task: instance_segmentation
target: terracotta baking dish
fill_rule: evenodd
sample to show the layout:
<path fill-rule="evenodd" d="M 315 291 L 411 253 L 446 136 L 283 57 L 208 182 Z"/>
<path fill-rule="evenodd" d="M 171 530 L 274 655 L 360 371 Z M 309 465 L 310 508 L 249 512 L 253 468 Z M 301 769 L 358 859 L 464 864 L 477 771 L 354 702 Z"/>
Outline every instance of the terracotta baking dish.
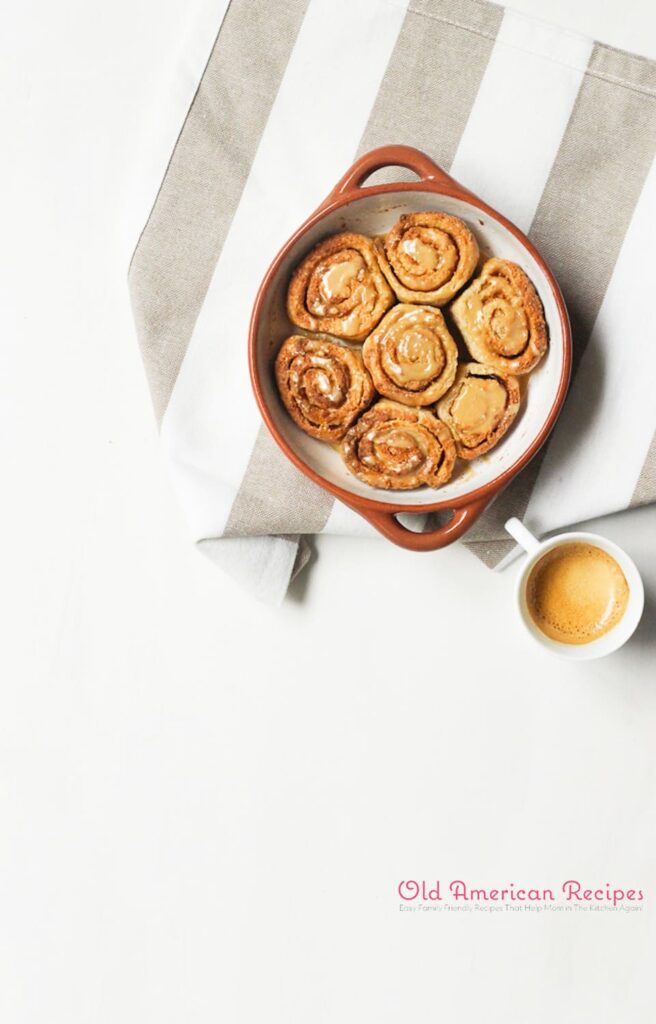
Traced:
<path fill-rule="evenodd" d="M 406 548 L 425 551 L 444 547 L 463 535 L 502 489 L 530 462 L 551 432 L 565 399 L 571 369 L 571 332 L 566 308 L 559 287 L 545 262 L 523 232 L 449 176 L 424 153 L 406 146 L 387 146 L 369 152 L 355 162 L 324 201 L 283 247 L 270 265 L 257 294 L 250 325 L 249 348 L 250 371 L 255 396 L 266 425 L 285 455 L 308 477 L 364 517 L 385 537 Z M 299 331 L 286 319 L 285 298 L 291 271 L 319 240 L 345 229 L 374 236 L 387 232 L 402 213 L 433 209 L 442 210 L 462 218 L 476 234 L 483 254 L 510 259 L 520 264 L 535 284 L 543 303 L 550 336 L 549 352 L 526 382 L 521 414 L 508 435 L 487 455 L 468 464 L 459 461 L 452 480 L 440 490 L 421 489 L 397 493 L 370 488 L 348 473 L 334 448 L 304 434 L 291 420 L 277 396 L 272 365 L 283 338 Z M 446 509 L 453 513 L 447 523 L 429 532 L 415 532 L 397 521 L 398 512 L 423 514 Z M 405 167 L 417 174 L 418 181 L 364 186 L 367 177 L 387 165 Z"/>

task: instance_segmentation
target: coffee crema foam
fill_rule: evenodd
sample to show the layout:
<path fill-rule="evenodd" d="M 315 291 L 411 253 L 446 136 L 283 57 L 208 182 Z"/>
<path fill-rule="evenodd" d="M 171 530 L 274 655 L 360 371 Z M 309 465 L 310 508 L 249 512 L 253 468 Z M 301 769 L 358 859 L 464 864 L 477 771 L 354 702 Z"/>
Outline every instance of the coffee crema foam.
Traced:
<path fill-rule="evenodd" d="M 549 638 L 567 644 L 587 644 L 608 633 L 621 619 L 625 613 L 629 597 L 629 586 L 620 566 L 610 554 L 592 544 L 581 542 L 569 542 L 560 545 L 543 555 L 532 569 L 526 585 L 526 602 L 531 617 L 537 627 Z"/>

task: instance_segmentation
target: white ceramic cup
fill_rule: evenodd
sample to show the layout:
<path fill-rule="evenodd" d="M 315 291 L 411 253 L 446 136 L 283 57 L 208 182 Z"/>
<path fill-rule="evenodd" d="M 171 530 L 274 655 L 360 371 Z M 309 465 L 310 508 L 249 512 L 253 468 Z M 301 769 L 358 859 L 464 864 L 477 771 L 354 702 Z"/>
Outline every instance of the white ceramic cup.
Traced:
<path fill-rule="evenodd" d="M 528 632 L 542 647 L 558 655 L 574 660 L 589 660 L 605 656 L 620 648 L 633 634 L 641 618 L 644 606 L 644 588 L 640 574 L 633 560 L 617 545 L 598 535 L 585 532 L 567 532 L 540 543 L 517 518 L 506 521 L 505 528 L 529 556 L 525 561 L 519 573 L 516 589 L 516 599 L 521 618 Z M 567 644 L 556 641 L 546 636 L 533 621 L 527 605 L 526 591 L 529 574 L 539 559 L 546 553 L 564 544 L 578 542 L 590 544 L 609 554 L 621 567 L 629 587 L 629 601 L 623 616 L 611 630 L 599 638 L 584 644 Z"/>

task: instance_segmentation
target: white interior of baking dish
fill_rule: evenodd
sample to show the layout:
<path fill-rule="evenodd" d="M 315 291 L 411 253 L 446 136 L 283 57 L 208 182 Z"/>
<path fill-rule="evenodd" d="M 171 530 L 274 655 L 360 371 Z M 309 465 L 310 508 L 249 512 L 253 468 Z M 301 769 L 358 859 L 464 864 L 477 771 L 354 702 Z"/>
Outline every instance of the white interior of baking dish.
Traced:
<path fill-rule="evenodd" d="M 408 507 L 452 501 L 489 483 L 514 464 L 523 454 L 543 427 L 556 398 L 564 360 L 564 343 L 556 303 L 548 282 L 539 266 L 517 238 L 496 220 L 462 200 L 423 191 L 367 195 L 365 190 L 362 196 L 328 215 L 298 240 L 277 271 L 263 304 L 257 341 L 257 357 L 264 398 L 279 431 L 304 463 L 326 480 L 352 494 L 379 501 Z M 308 436 L 295 425 L 283 407 L 275 387 L 273 363 L 282 341 L 291 333 L 302 333 L 287 318 L 285 307 L 286 292 L 292 270 L 318 241 L 340 231 L 348 230 L 369 235 L 379 235 L 389 230 L 401 214 L 432 209 L 445 211 L 464 220 L 477 237 L 482 255 L 506 258 L 519 264 L 533 281 L 542 301 L 549 330 L 550 343 L 547 355 L 529 377 L 522 378 L 523 399 L 520 414 L 506 437 L 488 454 L 471 462 L 457 461 L 453 477 L 447 485 L 436 491 L 423 487 L 416 490 L 391 492 L 370 487 L 348 473 L 337 451 L 330 446 Z"/>

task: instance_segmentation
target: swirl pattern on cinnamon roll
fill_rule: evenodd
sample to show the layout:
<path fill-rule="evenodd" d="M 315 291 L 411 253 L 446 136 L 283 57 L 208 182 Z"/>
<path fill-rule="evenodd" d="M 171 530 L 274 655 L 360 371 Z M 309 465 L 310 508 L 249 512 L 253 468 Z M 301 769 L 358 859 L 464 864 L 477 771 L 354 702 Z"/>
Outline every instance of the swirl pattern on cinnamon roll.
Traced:
<path fill-rule="evenodd" d="M 467 460 L 471 460 L 487 452 L 497 444 L 511 426 L 518 412 L 520 404 L 520 389 L 516 378 L 502 373 L 491 366 L 468 362 L 459 367 L 454 384 L 437 405 L 437 413 L 440 419 L 447 424 L 455 440 L 458 457 Z"/>
<path fill-rule="evenodd" d="M 478 262 L 479 248 L 475 237 L 465 223 L 457 217 L 437 211 L 428 211 L 403 215 L 385 237 L 376 240 L 376 252 L 381 268 L 398 299 L 402 302 L 443 306 L 462 288 L 472 275 Z"/>
<path fill-rule="evenodd" d="M 362 481 L 372 486 L 389 490 L 403 490 L 416 488 L 424 484 L 437 489 L 450 479 L 456 456 L 455 443 L 447 426 L 425 409 L 414 409 L 383 399 L 362 415 L 347 433 L 341 445 L 341 454 L 348 469 Z"/>
<path fill-rule="evenodd" d="M 329 238 L 320 243 L 305 257 L 292 276 L 287 297 L 287 310 L 290 320 L 300 328 L 331 334 L 354 341 L 361 341 L 371 332 L 394 301 L 394 297 L 378 265 L 372 240 L 365 236 L 348 231 Z"/>
<path fill-rule="evenodd" d="M 340 441 L 359 414 L 374 400 L 375 392 L 371 379 L 360 354 L 342 345 L 324 340 L 292 335 L 284 341 L 275 361 L 275 374 L 279 392 L 285 406 L 295 423 L 308 434 L 322 441 Z"/>
<path fill-rule="evenodd" d="M 480 274 L 451 306 L 451 313 L 473 358 L 509 374 L 520 375 L 530 372 L 539 362 L 547 350 L 548 334 L 541 301 L 530 279 L 518 265 L 506 260 L 494 258 L 486 261 Z"/>
<path fill-rule="evenodd" d="M 378 392 L 388 398 L 412 406 L 426 406 L 440 398 L 452 384 L 456 373 L 458 358 L 457 346 L 449 332 L 442 313 L 434 307 L 398 304 L 391 309 L 364 343 L 362 355 Z"/>

